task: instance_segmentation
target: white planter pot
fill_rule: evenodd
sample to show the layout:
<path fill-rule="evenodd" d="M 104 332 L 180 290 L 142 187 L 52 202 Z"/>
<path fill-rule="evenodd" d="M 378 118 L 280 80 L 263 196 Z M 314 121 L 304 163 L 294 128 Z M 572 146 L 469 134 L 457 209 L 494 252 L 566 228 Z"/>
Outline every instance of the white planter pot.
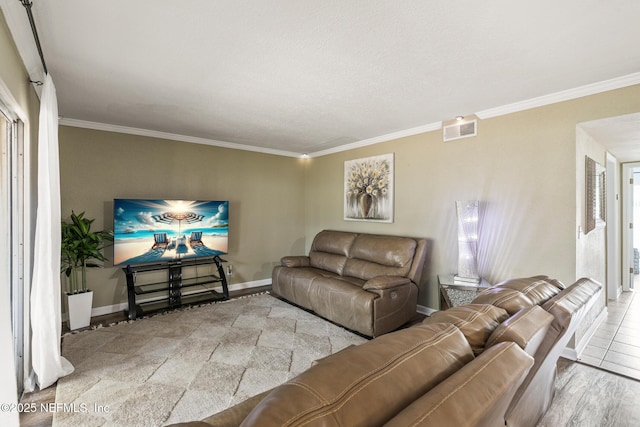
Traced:
<path fill-rule="evenodd" d="M 75 294 L 67 294 L 68 302 L 69 329 L 72 330 L 90 326 L 93 291 L 87 291 L 87 292 Z"/>

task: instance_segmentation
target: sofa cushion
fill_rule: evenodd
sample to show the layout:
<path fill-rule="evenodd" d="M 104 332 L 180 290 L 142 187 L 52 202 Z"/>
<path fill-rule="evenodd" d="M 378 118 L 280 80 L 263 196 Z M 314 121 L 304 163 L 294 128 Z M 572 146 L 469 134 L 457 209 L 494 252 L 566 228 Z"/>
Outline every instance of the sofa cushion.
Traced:
<path fill-rule="evenodd" d="M 351 247 L 358 234 L 349 232 L 327 230 L 323 230 L 316 235 L 311 247 L 311 251 L 315 251 L 329 253 L 344 256 L 348 256 Z"/>
<path fill-rule="evenodd" d="M 356 347 L 352 347 L 326 358 L 286 383 L 273 389 L 251 412 L 240 426 L 278 426 L 295 425 L 318 426 L 326 425 L 363 426 L 382 425 L 411 403 L 473 359 L 472 351 L 462 333 L 454 325 L 435 324 L 416 326 L 385 335 Z"/>
<path fill-rule="evenodd" d="M 310 265 L 315 268 L 335 273 L 339 275 L 343 275 L 344 268 L 347 258 L 344 256 L 327 253 L 323 252 L 313 251 L 309 253 Z"/>
<path fill-rule="evenodd" d="M 309 290 L 309 300 L 313 311 L 317 314 L 333 321 L 351 330 L 361 331 L 369 336 L 373 336 L 373 304 L 378 295 L 361 289 L 361 286 L 354 285 L 352 280 L 340 277 L 319 277 L 314 280 L 314 285 Z"/>
<path fill-rule="evenodd" d="M 326 230 L 317 234 L 313 241 L 309 256 L 311 266 L 319 269 L 326 270 L 341 275 L 343 271 L 350 249 L 357 235 L 356 233 L 352 233 Z"/>
<path fill-rule="evenodd" d="M 524 308 L 529 307 L 534 305 L 533 301 L 523 293 L 513 289 L 492 287 L 483 291 L 476 296 L 472 301 L 473 304 L 490 304 L 502 308 L 512 315 Z"/>
<path fill-rule="evenodd" d="M 309 294 L 315 280 L 321 277 L 339 277 L 337 274 L 324 270 L 308 267 L 292 268 L 281 266 L 277 266 L 273 268 L 272 277 L 272 283 L 275 283 L 274 292 L 281 297 L 294 302 L 298 305 L 311 310 L 312 306 Z"/>
<path fill-rule="evenodd" d="M 362 234 L 357 237 L 353 244 L 349 253 L 349 257 L 346 262 L 343 274 L 367 280 L 377 276 L 407 276 L 411 267 L 417 244 L 416 240 L 410 238 Z"/>
<path fill-rule="evenodd" d="M 372 262 L 386 266 L 402 268 L 410 266 L 412 261 L 417 243 L 414 239 L 394 236 L 388 236 L 361 234 L 355 240 L 349 252 L 349 257 Z"/>
<path fill-rule="evenodd" d="M 510 316 L 505 310 L 495 306 L 486 304 L 470 304 L 452 308 L 434 313 L 423 321 L 424 324 L 443 323 L 449 323 L 453 324 L 460 329 L 465 336 L 475 355 L 480 354 L 484 350 L 486 341 L 497 327 Z"/>
<path fill-rule="evenodd" d="M 533 363 L 533 359 L 513 343 L 502 343 L 487 350 L 472 362 L 464 366 L 445 381 L 418 399 L 393 418 L 385 427 L 426 426 L 424 427 L 441 426 L 472 427 L 481 426 L 504 426 L 504 414 L 511 400 Z"/>
<path fill-rule="evenodd" d="M 550 278 L 549 276 L 545 275 L 539 275 L 535 276 L 532 276 L 532 278 L 544 280 L 553 285 L 557 287 L 561 290 L 566 289 L 567 286 L 562 282 L 556 279 Z"/>
<path fill-rule="evenodd" d="M 521 292 L 531 299 L 534 305 L 541 305 L 559 293 L 561 289 L 545 280 L 537 278 L 519 278 L 504 281 L 494 286 L 494 288 L 506 288 L 516 290 Z"/>
<path fill-rule="evenodd" d="M 523 309 L 499 325 L 493 332 L 487 341 L 485 348 L 491 347 L 501 342 L 514 342 L 529 354 L 533 356 L 544 338 L 553 320 L 553 316 L 539 306 L 534 306 Z"/>

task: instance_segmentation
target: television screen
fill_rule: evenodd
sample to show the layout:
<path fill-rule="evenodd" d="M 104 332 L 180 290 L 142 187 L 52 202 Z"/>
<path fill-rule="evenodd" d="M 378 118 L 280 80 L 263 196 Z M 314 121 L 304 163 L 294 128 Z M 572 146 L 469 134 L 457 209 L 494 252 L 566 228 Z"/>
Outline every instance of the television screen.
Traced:
<path fill-rule="evenodd" d="M 114 199 L 114 265 L 164 262 L 196 257 L 210 257 L 228 253 L 228 201 L 207 201 L 120 199 Z"/>

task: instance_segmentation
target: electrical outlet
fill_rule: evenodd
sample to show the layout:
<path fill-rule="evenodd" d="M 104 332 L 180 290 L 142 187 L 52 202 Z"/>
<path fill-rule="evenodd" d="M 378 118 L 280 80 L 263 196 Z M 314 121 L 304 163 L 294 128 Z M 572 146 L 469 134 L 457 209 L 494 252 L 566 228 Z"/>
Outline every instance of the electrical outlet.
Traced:
<path fill-rule="evenodd" d="M 232 276 L 233 274 L 233 268 L 231 264 L 228 264 L 227 267 L 227 276 Z"/>

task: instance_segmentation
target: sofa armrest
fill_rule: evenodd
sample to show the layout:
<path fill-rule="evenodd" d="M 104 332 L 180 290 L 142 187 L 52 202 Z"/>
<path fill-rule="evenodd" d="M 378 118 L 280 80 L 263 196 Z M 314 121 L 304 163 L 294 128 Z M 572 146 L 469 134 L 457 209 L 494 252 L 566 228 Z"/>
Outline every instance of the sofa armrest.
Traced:
<path fill-rule="evenodd" d="M 285 267 L 310 267 L 310 260 L 308 256 L 286 256 L 281 259 L 281 265 Z"/>
<path fill-rule="evenodd" d="M 391 289 L 399 286 L 403 286 L 411 283 L 411 280 L 409 278 L 397 276 L 378 276 L 371 279 L 364 283 L 363 288 L 365 290 L 371 291 Z"/>

